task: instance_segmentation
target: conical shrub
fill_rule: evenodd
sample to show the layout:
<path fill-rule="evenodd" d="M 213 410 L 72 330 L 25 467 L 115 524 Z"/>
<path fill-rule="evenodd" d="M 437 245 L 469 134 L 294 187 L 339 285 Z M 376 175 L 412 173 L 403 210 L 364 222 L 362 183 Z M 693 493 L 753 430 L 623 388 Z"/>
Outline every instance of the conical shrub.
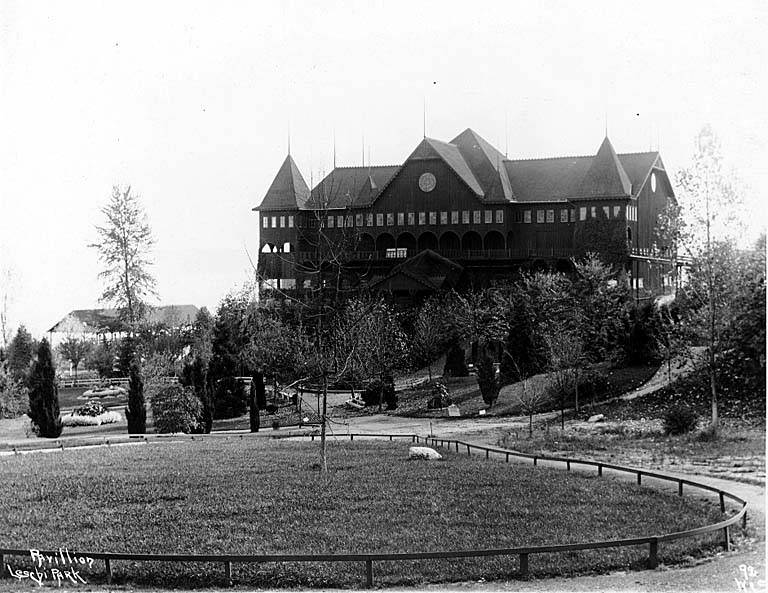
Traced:
<path fill-rule="evenodd" d="M 50 346 L 47 340 L 43 339 L 38 347 L 37 358 L 34 363 L 30 374 L 29 407 L 29 415 L 33 423 L 37 428 L 38 435 L 47 438 L 58 438 L 61 434 L 63 429 L 58 398 L 58 390 Z"/>

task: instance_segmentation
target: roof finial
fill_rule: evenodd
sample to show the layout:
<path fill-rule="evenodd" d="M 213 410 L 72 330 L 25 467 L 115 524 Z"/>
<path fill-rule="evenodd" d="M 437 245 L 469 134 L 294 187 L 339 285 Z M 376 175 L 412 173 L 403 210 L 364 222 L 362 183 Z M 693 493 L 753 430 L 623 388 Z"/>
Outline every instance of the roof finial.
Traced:
<path fill-rule="evenodd" d="M 370 177 L 371 165 L 370 146 L 369 144 L 368 149 L 368 156 L 367 154 L 368 162 L 368 171 Z"/>
<path fill-rule="evenodd" d="M 426 138 L 426 96 L 424 96 L 423 99 L 423 138 Z"/>
<path fill-rule="evenodd" d="M 335 170 L 336 166 L 336 142 L 335 127 L 333 130 L 333 167 Z"/>
<path fill-rule="evenodd" d="M 361 146 L 362 164 L 363 168 L 365 165 L 365 138 L 364 133 L 363 133 L 361 141 Z"/>
<path fill-rule="evenodd" d="M 505 159 L 508 158 L 508 112 L 509 111 L 505 110 L 505 154 L 504 152 Z"/>
<path fill-rule="evenodd" d="M 287 125 L 287 148 L 288 156 L 290 156 L 291 152 L 291 141 L 290 124 L 290 120 L 288 120 Z"/>
<path fill-rule="evenodd" d="M 604 114 L 605 122 L 605 136 L 607 139 L 608 135 L 608 116 L 607 109 L 606 109 Z"/>

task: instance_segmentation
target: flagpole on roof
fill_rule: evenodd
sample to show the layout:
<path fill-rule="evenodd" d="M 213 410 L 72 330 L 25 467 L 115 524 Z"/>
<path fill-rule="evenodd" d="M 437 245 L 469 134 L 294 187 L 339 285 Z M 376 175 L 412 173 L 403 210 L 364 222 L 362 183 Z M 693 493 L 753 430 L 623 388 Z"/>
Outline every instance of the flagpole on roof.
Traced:
<path fill-rule="evenodd" d="M 335 170 L 336 166 L 336 140 L 335 129 L 334 127 L 333 134 L 333 167 Z"/>
<path fill-rule="evenodd" d="M 505 158 L 508 158 L 508 112 L 509 111 L 505 110 L 505 152 L 504 154 Z"/>
<path fill-rule="evenodd" d="M 424 96 L 423 99 L 423 138 L 426 138 L 426 96 Z"/>

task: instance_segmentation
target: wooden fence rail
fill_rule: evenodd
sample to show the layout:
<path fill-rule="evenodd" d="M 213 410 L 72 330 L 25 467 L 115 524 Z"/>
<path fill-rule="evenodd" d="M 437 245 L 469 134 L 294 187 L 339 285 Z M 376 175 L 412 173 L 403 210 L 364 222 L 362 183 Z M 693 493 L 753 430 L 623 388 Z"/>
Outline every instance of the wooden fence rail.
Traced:
<path fill-rule="evenodd" d="M 364 564 L 366 588 L 373 587 L 373 563 L 413 560 L 450 559 L 477 557 L 518 556 L 518 574 L 523 577 L 529 573 L 529 556 L 533 554 L 569 552 L 629 546 L 648 546 L 648 568 L 655 568 L 658 564 L 659 543 L 722 531 L 725 550 L 730 549 L 730 528 L 742 521 L 746 528 L 747 514 L 747 502 L 735 494 L 692 480 L 657 472 L 597 461 L 520 453 L 509 450 L 473 444 L 458 440 L 411 434 L 349 433 L 349 440 L 367 438 L 406 439 L 416 443 L 458 450 L 465 447 L 469 456 L 473 450 L 483 453 L 486 459 L 492 454 L 502 456 L 508 464 L 510 457 L 532 460 L 535 466 L 539 460 L 566 464 L 566 469 L 570 471 L 572 464 L 595 467 L 601 477 L 605 468 L 636 475 L 638 485 L 644 476 L 677 483 L 679 496 L 683 495 L 683 485 L 715 493 L 719 496 L 721 512 L 725 512 L 725 497 L 741 505 L 741 509 L 734 515 L 717 523 L 683 531 L 635 538 L 589 542 L 504 548 L 423 552 L 356 554 L 271 554 L 249 555 L 215 554 L 145 554 L 69 551 L 70 555 L 90 557 L 104 561 L 107 583 L 112 581 L 112 562 L 119 560 L 135 562 L 203 562 L 222 563 L 226 581 L 232 585 L 232 564 L 278 562 L 360 562 Z M 5 567 L 6 556 L 29 556 L 30 551 L 25 549 L 0 548 L 0 567 Z M 288 438 L 316 439 L 313 435 L 292 435 Z M 40 551 L 47 555 L 56 555 L 59 551 Z"/>

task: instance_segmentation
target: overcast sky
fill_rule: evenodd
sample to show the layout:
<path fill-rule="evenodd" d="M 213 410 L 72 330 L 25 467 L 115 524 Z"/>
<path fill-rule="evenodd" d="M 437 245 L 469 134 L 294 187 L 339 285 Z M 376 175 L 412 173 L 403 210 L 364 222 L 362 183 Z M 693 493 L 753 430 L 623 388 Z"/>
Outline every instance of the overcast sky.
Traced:
<path fill-rule="evenodd" d="M 425 99 L 427 135 L 447 141 L 469 126 L 512 158 L 596 153 L 602 140 L 607 116 L 609 135 L 618 153 L 659 149 L 670 172 L 689 164 L 698 130 L 709 122 L 722 140 L 724 152 L 748 186 L 755 230 L 765 222 L 760 205 L 768 203 L 768 81 L 768 2 L 747 2 L 343 2 L 257 4 L 252 2 L 57 2 L 0 0 L 0 269 L 12 270 L 10 321 L 39 335 L 72 309 L 97 307 L 100 290 L 96 252 L 88 248 L 113 184 L 130 184 L 143 200 L 157 242 L 153 257 L 161 304 L 193 304 L 214 309 L 223 294 L 248 278 L 246 251 L 258 252 L 257 219 L 251 208 L 259 203 L 286 154 L 290 128 L 292 153 L 308 183 L 331 168 L 334 129 L 339 165 L 360 165 L 364 149 L 374 164 L 399 164 L 420 142 Z"/>

